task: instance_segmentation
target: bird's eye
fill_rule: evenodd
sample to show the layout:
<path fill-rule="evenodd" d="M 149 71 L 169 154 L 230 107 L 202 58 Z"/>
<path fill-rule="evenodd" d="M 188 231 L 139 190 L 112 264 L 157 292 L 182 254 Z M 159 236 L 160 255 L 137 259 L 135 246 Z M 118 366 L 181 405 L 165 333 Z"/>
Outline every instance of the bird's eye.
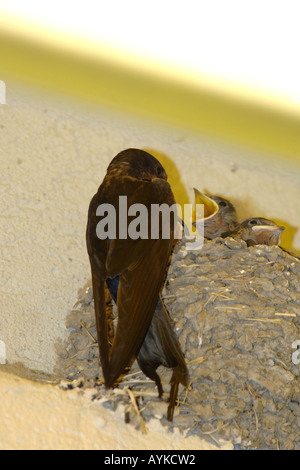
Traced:
<path fill-rule="evenodd" d="M 166 174 L 164 170 L 161 166 L 157 166 L 156 170 L 156 174 L 158 178 L 165 179 L 167 179 Z"/>
<path fill-rule="evenodd" d="M 251 219 L 249 222 L 250 225 L 258 225 L 258 223 L 256 219 Z"/>
<path fill-rule="evenodd" d="M 222 207 L 227 207 L 227 203 L 224 201 L 220 201 L 219 206 Z"/>

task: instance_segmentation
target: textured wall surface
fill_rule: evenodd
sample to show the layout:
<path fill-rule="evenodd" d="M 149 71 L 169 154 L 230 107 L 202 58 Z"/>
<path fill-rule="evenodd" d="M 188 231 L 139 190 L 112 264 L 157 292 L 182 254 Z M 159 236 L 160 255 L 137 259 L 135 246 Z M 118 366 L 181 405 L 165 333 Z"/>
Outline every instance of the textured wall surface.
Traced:
<path fill-rule="evenodd" d="M 0 450 L 106 450 L 110 449 L 117 450 L 151 449 L 160 450 L 217 449 L 217 447 L 195 436 L 191 436 L 184 439 L 178 432 L 171 433 L 161 426 L 147 424 L 147 435 L 137 431 L 133 426 L 124 424 L 124 409 L 117 413 L 112 412 L 96 402 L 92 402 L 90 396 L 79 391 L 73 390 L 65 392 L 54 386 L 36 383 L 1 372 L 0 391 L 2 399 L 0 405 Z M 226 449 L 233 447 L 224 442 L 220 446 Z"/>

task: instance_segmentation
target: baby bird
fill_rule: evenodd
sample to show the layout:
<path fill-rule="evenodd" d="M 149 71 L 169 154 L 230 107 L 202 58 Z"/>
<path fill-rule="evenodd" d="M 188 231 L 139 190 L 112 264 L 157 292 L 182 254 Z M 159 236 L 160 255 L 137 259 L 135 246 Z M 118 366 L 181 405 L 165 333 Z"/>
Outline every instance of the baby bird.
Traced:
<path fill-rule="evenodd" d="M 234 230 L 225 232 L 221 235 L 224 239 L 229 236 L 236 239 L 240 239 L 244 240 L 247 244 L 247 246 L 252 246 L 260 244 L 271 245 L 280 245 L 280 240 L 281 234 L 284 229 L 284 226 L 279 226 L 274 222 L 270 220 L 264 218 L 258 217 L 248 219 L 243 222 Z"/>
<path fill-rule="evenodd" d="M 204 223 L 204 237 L 211 240 L 220 236 L 225 232 L 234 230 L 238 225 L 236 212 L 234 207 L 231 202 L 226 199 L 219 196 L 211 195 L 207 195 L 194 188 L 195 198 L 193 214 L 193 226 L 197 228 L 197 224 Z M 204 204 L 204 213 L 197 217 L 196 204 Z"/>

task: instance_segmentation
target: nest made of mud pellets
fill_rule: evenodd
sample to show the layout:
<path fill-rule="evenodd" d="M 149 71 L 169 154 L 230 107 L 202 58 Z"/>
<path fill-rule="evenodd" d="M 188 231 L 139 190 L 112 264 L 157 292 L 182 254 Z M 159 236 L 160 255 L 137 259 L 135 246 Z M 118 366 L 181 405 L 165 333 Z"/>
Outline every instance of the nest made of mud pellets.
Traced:
<path fill-rule="evenodd" d="M 135 363 L 131 369 L 137 375 L 125 377 L 118 387 L 130 386 L 140 407 L 142 419 L 146 421 L 152 417 L 158 419 L 171 430 L 175 427 L 181 429 L 184 435 L 198 434 L 215 442 L 226 439 L 243 448 L 263 448 L 300 449 L 300 401 L 299 366 L 295 360 L 295 346 L 300 339 L 300 261 L 276 246 L 263 246 L 247 247 L 244 241 L 217 238 L 206 242 L 200 251 L 188 251 L 183 240 L 175 248 L 163 293 L 163 297 L 187 361 L 192 383 L 187 391 L 182 387 L 173 423 L 166 422 L 167 404 L 156 397 L 154 384 L 141 373 Z M 70 332 L 68 344 L 60 346 L 57 372 L 71 381 L 83 376 L 91 386 L 96 386 L 93 379 L 101 374 L 99 367 L 93 304 L 91 288 L 85 288 L 77 305 L 69 316 L 68 325 Z M 120 395 L 107 392 L 103 387 L 97 390 L 103 402 L 115 409 L 120 399 Z M 160 367 L 158 371 L 166 393 L 169 388 L 170 371 Z M 106 393 L 109 398 L 103 400 Z"/>

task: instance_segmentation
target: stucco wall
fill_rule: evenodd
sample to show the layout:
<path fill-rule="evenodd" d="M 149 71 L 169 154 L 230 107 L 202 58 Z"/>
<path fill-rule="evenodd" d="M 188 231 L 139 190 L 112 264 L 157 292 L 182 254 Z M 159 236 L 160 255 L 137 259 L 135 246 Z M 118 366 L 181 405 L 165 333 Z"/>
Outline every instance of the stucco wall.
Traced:
<path fill-rule="evenodd" d="M 0 450 L 133 450 L 137 449 L 152 450 L 186 450 L 217 449 L 217 446 L 201 439 L 197 436 L 191 436 L 184 439 L 179 432 L 169 433 L 157 420 L 147 423 L 146 434 L 136 430 L 133 426 L 124 424 L 124 409 L 114 412 L 103 407 L 101 403 L 96 401 L 92 402 L 89 393 L 73 390 L 65 392 L 54 386 L 33 382 L 2 372 L 0 378 L 0 392 L 1 396 L 0 409 Z M 220 448 L 228 449 L 232 447 L 230 443 L 220 442 Z"/>

